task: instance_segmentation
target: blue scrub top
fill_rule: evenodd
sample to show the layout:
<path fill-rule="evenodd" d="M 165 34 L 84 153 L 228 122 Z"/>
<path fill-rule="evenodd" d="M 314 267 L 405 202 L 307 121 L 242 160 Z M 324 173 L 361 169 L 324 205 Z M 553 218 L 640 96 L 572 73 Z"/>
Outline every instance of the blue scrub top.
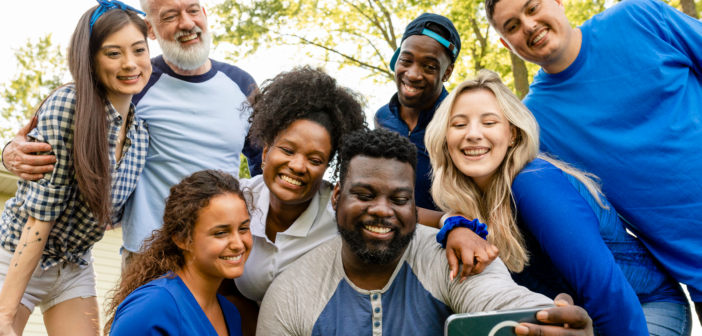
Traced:
<path fill-rule="evenodd" d="M 188 288 L 179 277 L 174 275 L 173 278 L 160 278 L 152 281 L 140 287 L 133 292 L 121 303 L 117 309 L 110 332 L 111 336 L 166 335 L 190 335 L 217 336 L 217 332 Z M 228 327 L 229 335 L 241 336 L 241 318 L 236 307 L 224 297 L 218 294 L 217 296 Z"/>

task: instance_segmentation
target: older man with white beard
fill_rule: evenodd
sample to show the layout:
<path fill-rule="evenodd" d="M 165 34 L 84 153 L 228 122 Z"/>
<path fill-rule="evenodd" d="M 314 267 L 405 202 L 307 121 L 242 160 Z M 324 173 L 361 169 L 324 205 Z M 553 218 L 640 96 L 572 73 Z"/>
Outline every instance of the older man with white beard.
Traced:
<path fill-rule="evenodd" d="M 241 152 L 247 157 L 252 176 L 260 174 L 260 151 L 247 141 L 249 110 L 241 110 L 247 96 L 258 86 L 249 74 L 235 66 L 208 59 L 211 41 L 205 11 L 198 0 L 140 0 L 149 30 L 149 38 L 157 40 L 164 54 L 152 59 L 153 72 L 147 85 L 142 92 L 133 99 L 137 115 L 148 124 L 150 143 L 146 164 L 135 191 L 126 205 L 122 222 L 123 232 L 123 267 L 132 253 L 137 252 L 153 230 L 161 228 L 166 198 L 170 188 L 184 177 L 204 169 L 220 169 L 238 177 Z M 51 147 L 45 143 L 28 143 L 25 138 L 28 125 L 6 146 L 2 161 L 10 171 L 24 179 L 33 180 L 41 178 L 43 173 L 52 170 L 53 156 L 35 156 L 28 153 L 51 151 Z"/>

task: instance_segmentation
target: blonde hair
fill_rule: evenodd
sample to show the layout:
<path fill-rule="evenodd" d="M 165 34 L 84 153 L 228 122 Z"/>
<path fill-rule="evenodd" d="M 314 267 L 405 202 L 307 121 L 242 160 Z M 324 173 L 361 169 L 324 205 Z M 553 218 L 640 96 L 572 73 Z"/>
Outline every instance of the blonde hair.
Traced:
<path fill-rule="evenodd" d="M 432 185 L 431 192 L 436 205 L 446 212 L 455 212 L 476 218 L 487 224 L 489 232 L 488 241 L 500 249 L 500 257 L 509 269 L 514 272 L 521 272 L 528 261 L 528 255 L 522 235 L 516 223 L 516 216 L 512 209 L 513 198 L 511 186 L 514 179 L 524 166 L 538 157 L 549 162 L 566 173 L 578 179 L 596 199 L 600 206 L 605 207 L 599 197 L 601 193 L 599 186 L 593 179 L 594 175 L 582 172 L 557 159 L 539 153 L 539 127 L 533 115 L 517 96 L 512 93 L 495 72 L 482 69 L 476 78 L 465 81 L 457 86 L 454 90 L 441 104 L 427 128 L 425 139 L 425 143 L 432 165 Z M 463 174 L 453 163 L 448 151 L 446 138 L 453 106 L 458 96 L 468 91 L 485 90 L 492 92 L 505 116 L 516 129 L 517 133 L 514 143 L 508 150 L 503 161 L 497 169 L 487 189 L 483 193 L 472 178 Z"/>

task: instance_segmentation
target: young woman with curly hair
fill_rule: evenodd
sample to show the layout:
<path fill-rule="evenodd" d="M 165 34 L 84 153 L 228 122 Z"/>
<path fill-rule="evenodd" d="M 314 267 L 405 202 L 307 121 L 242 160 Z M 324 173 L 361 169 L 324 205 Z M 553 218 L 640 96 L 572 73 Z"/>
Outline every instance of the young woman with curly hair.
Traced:
<path fill-rule="evenodd" d="M 204 170 L 193 174 L 171 188 L 164 212 L 164 225 L 147 240 L 143 251 L 136 255 L 123 274 L 121 282 L 113 292 L 106 305 L 106 312 L 109 319 L 105 326 L 105 334 L 130 336 L 148 334 L 171 335 L 241 335 L 241 318 L 236 307 L 222 296 L 217 294 L 217 289 L 225 278 L 230 279 L 242 276 L 244 265 L 252 247 L 252 241 L 249 225 L 249 212 L 244 195 L 237 179 L 222 171 Z"/>
<path fill-rule="evenodd" d="M 497 74 L 488 70 L 481 70 L 477 78 L 463 82 L 447 97 L 427 129 L 426 141 L 434 174 L 432 193 L 436 202 L 444 211 L 463 214 L 487 224 L 489 241 L 500 249 L 500 257 L 511 271 L 514 282 L 552 298 L 561 292 L 571 295 L 577 305 L 584 306 L 600 335 L 685 335 L 689 335 L 691 319 L 689 307 L 679 285 L 658 263 L 638 239 L 627 233 L 626 227 L 591 176 L 558 160 L 539 153 L 539 127 L 532 113 L 502 82 Z"/>

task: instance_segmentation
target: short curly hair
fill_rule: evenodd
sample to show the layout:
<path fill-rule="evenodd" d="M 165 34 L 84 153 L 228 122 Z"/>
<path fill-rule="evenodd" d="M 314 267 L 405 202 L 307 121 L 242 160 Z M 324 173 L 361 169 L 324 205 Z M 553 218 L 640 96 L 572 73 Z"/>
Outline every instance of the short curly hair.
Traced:
<path fill-rule="evenodd" d="M 338 85 L 336 80 L 320 69 L 307 66 L 302 66 L 287 72 L 282 72 L 272 79 L 267 80 L 262 84 L 261 89 L 248 96 L 248 104 L 252 107 L 252 112 L 248 119 L 250 124 L 249 137 L 254 143 L 262 147 L 273 144 L 277 135 L 295 121 L 304 119 L 314 122 L 325 128 L 330 135 L 332 148 L 329 159 L 330 167 L 334 167 L 332 177 L 338 176 L 338 167 L 335 163 L 334 158 L 343 136 L 357 130 L 367 129 L 367 124 L 363 110 L 365 102 L 362 96 L 345 87 Z"/>
<path fill-rule="evenodd" d="M 417 158 L 417 147 L 407 139 L 398 133 L 380 128 L 372 130 L 360 130 L 344 136 L 339 151 L 340 172 L 339 181 L 343 186 L 343 181 L 347 174 L 350 161 L 355 157 L 361 155 L 373 158 L 381 158 L 394 159 L 404 163 L 408 163 L 412 166 L 414 174 L 416 175 Z"/>

